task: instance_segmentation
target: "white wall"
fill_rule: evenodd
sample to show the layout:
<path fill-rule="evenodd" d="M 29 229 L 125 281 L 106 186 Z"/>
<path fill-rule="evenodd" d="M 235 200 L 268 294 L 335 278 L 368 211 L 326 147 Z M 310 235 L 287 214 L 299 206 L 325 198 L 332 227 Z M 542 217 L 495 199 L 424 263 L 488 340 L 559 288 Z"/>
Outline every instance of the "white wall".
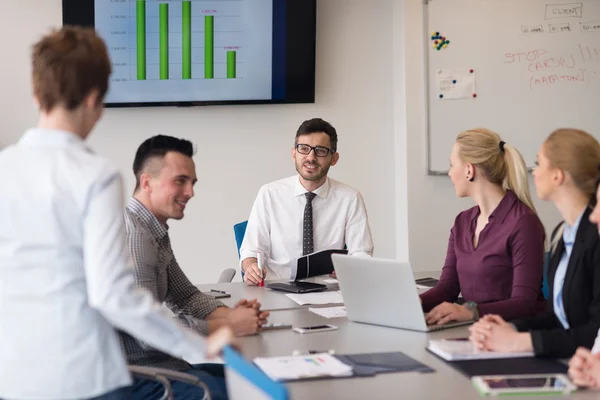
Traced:
<path fill-rule="evenodd" d="M 398 37 L 399 3 L 392 0 L 318 0 L 316 104 L 275 106 L 240 106 L 191 108 L 109 109 L 90 140 L 91 147 L 98 153 L 111 159 L 124 172 L 128 193 L 134 188 L 131 167 L 136 147 L 148 137 L 160 133 L 188 138 L 198 145 L 198 153 L 195 158 L 199 180 L 195 199 L 189 204 L 184 220 L 170 223 L 171 239 L 177 259 L 192 281 L 197 283 L 215 281 L 222 269 L 238 265 L 232 225 L 246 219 L 258 188 L 264 183 L 294 174 L 291 153 L 295 131 L 302 120 L 319 116 L 331 121 L 338 130 L 341 161 L 331 172 L 331 176 L 355 187 L 363 193 L 368 208 L 377 256 L 394 258 L 397 246 L 400 254 L 406 254 L 407 245 L 407 224 L 396 224 L 396 219 L 406 222 L 406 208 L 397 212 L 397 200 L 406 204 L 406 185 L 396 189 L 405 179 L 405 127 L 397 121 L 394 110 L 404 110 L 403 96 L 394 95 L 394 89 L 403 85 L 402 71 L 394 68 L 394 59 L 400 59 Z M 0 66 L 0 108 L 2 115 L 0 147 L 16 142 L 26 128 L 35 124 L 36 114 L 30 99 L 29 60 L 30 45 L 50 26 L 59 26 L 61 22 L 61 0 L 2 0 L 7 3 L 0 18 L 0 33 L 4 56 Z"/>
<path fill-rule="evenodd" d="M 470 199 L 457 199 L 450 178 L 439 176 L 427 176 L 425 172 L 427 168 L 426 103 L 425 79 L 426 73 L 425 52 L 430 48 L 427 42 L 423 0 L 403 0 L 403 24 L 405 31 L 405 59 L 410 61 L 405 63 L 406 73 L 406 128 L 408 132 L 407 148 L 408 178 L 408 209 L 410 258 L 414 270 L 437 270 L 442 268 L 450 229 L 457 214 L 461 211 L 475 205 Z M 551 231 L 559 220 L 558 214 L 552 204 L 540 202 L 535 194 L 535 188 L 531 185 L 532 195 L 536 207 L 547 232 Z"/>
<path fill-rule="evenodd" d="M 184 220 L 171 223 L 172 240 L 178 261 L 194 283 L 214 281 L 222 269 L 236 266 L 237 260 L 232 228 L 234 223 L 246 219 L 256 192 L 262 184 L 294 173 L 290 155 L 295 130 L 302 120 L 318 115 L 331 121 L 339 130 L 341 162 L 330 171 L 332 176 L 361 190 L 367 204 L 376 247 L 376 256 L 411 260 L 414 270 L 436 270 L 442 267 L 450 228 L 457 213 L 471 206 L 472 201 L 457 199 L 449 178 L 426 175 L 425 55 L 426 43 L 422 0 L 318 0 L 316 105 L 206 107 L 189 109 L 160 108 L 107 110 L 105 117 L 90 140 L 91 146 L 99 153 L 113 160 L 123 171 L 129 192 L 133 187 L 131 164 L 136 147 L 147 137 L 160 133 L 189 138 L 199 145 L 196 159 L 199 181 L 196 198 L 191 202 Z M 9 3 L 0 17 L 0 31 L 5 57 L 0 64 L 0 106 L 1 113 L 0 147 L 17 141 L 24 129 L 34 124 L 36 116 L 30 97 L 28 60 L 30 45 L 50 26 L 59 26 L 61 19 L 61 0 L 3 0 Z M 547 231 L 559 220 L 552 205 L 535 201 Z"/>

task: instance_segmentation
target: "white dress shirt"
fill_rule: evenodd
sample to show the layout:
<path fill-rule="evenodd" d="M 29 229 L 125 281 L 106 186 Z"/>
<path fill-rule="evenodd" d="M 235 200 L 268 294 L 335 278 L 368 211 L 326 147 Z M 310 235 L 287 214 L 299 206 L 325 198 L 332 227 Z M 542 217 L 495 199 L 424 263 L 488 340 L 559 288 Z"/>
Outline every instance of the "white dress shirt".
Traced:
<path fill-rule="evenodd" d="M 597 337 L 595 340 L 593 347 L 591 351 L 591 352 L 595 354 L 600 353 L 600 329 L 597 336 Z"/>
<path fill-rule="evenodd" d="M 570 226 L 565 222 L 562 236 L 565 249 L 564 253 L 562 255 L 554 277 L 553 294 L 553 307 L 555 315 L 565 330 L 569 329 L 570 325 L 567 319 L 563 301 L 563 288 L 569 262 L 581 219 L 587 207 L 586 207 L 581 213 L 573 225 L 574 226 Z"/>
<path fill-rule="evenodd" d="M 123 190 L 120 174 L 106 160 L 93 154 L 77 135 L 60 131 L 32 129 L 15 145 L 0 152 L 0 170 L 3 176 L 0 202 L 0 398 L 35 399 L 77 399 L 94 397 L 132 383 L 117 334 L 113 326 L 129 333 L 159 349 L 175 356 L 204 355 L 206 342 L 202 337 L 179 328 L 147 291 L 136 289 L 126 241 L 123 213 Z"/>
<path fill-rule="evenodd" d="M 260 189 L 251 211 L 240 252 L 240 260 L 256 256 L 259 251 L 264 254 L 268 271 L 266 279 L 289 279 L 291 274 L 290 261 L 302 257 L 303 219 L 306 202 L 305 193 L 309 192 L 300 184 L 299 175 L 266 184 Z M 373 256 L 373 244 L 366 209 L 362 197 L 358 191 L 333 179 L 327 178 L 326 182 L 312 193 L 318 195 L 312 200 L 314 252 L 330 249 L 341 249 L 347 246 L 348 255 Z"/>

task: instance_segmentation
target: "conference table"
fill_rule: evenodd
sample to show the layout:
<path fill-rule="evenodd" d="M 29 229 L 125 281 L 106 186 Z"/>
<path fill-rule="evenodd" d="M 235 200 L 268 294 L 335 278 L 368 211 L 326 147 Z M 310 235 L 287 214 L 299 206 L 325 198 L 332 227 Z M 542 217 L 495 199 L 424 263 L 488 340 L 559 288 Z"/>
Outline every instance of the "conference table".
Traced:
<path fill-rule="evenodd" d="M 232 296 L 230 297 L 218 299 L 228 307 L 232 307 L 241 299 L 257 299 L 261 304 L 263 310 L 267 311 L 286 310 L 305 308 L 308 306 L 302 306 L 287 297 L 283 292 L 271 290 L 267 288 L 247 285 L 241 282 L 223 283 L 203 284 L 195 285 L 203 292 L 207 292 L 212 289 L 226 292 Z M 321 276 L 302 280 L 304 281 L 325 284 L 329 290 L 338 290 L 340 286 L 336 283 L 327 283 L 332 279 L 327 276 Z M 414 273 L 415 279 L 429 277 L 438 279 L 441 271 L 422 271 Z M 280 281 L 285 283 L 285 280 Z"/>
<path fill-rule="evenodd" d="M 241 299 L 257 299 L 261 304 L 263 310 L 267 311 L 296 309 L 306 307 L 298 304 L 289 298 L 282 292 L 273 290 L 263 287 L 251 286 L 241 282 L 232 282 L 230 283 L 202 284 L 196 286 L 203 292 L 209 292 L 211 289 L 224 291 L 231 295 L 231 297 L 217 299 L 223 302 L 227 306 L 232 307 Z M 325 284 L 329 290 L 338 290 L 340 286 L 336 283 L 328 284 L 326 280 L 332 279 L 326 276 L 307 279 L 303 281 Z"/>
<path fill-rule="evenodd" d="M 241 339 L 242 352 L 248 360 L 258 357 L 289 356 L 295 351 L 333 351 L 337 354 L 350 354 L 384 352 L 401 352 L 433 369 L 432 373 L 418 373 L 412 372 L 379 374 L 373 377 L 365 377 L 300 381 L 286 383 L 292 400 L 309 399 L 427 399 L 456 399 L 473 400 L 482 398 L 472 385 L 471 380 L 447 363 L 426 350 L 427 341 L 434 339 L 468 337 L 468 327 L 459 327 L 431 333 L 425 333 L 352 322 L 345 318 L 324 318 L 310 311 L 307 306 L 299 306 L 282 293 L 259 287 L 251 287 L 240 282 L 222 284 L 198 285 L 204 291 L 210 288 L 229 291 L 233 297 L 226 299 L 226 304 L 233 305 L 241 298 L 257 298 L 265 309 L 271 310 L 270 322 L 280 322 L 298 326 L 314 325 L 328 323 L 338 326 L 339 330 L 306 334 L 299 334 L 290 329 L 268 331 Z M 547 399 L 600 399 L 600 392 L 585 390 L 569 396 L 542 396 Z M 415 278 L 430 276 L 438 278 L 439 272 L 415 272 Z M 314 282 L 321 282 L 328 277 L 310 279 Z"/>

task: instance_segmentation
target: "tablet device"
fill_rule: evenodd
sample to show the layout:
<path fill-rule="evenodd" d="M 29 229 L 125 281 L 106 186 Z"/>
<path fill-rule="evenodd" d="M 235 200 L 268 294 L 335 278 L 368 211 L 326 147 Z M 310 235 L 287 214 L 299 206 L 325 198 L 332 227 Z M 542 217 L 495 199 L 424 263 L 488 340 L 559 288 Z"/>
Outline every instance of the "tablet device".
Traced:
<path fill-rule="evenodd" d="M 545 394 L 552 395 L 559 395 L 568 394 L 578 389 L 569 379 L 565 374 L 536 374 L 534 375 L 505 375 L 483 376 L 472 376 L 472 383 L 482 395 L 491 396 L 522 395 L 541 395 Z"/>
<path fill-rule="evenodd" d="M 326 285 L 308 282 L 288 282 L 286 283 L 271 283 L 267 284 L 267 288 L 275 290 L 293 293 L 301 293 L 318 292 L 328 290 Z"/>
<path fill-rule="evenodd" d="M 262 331 L 272 330 L 287 329 L 291 329 L 292 325 L 291 324 L 279 323 L 265 323 L 261 328 Z"/>

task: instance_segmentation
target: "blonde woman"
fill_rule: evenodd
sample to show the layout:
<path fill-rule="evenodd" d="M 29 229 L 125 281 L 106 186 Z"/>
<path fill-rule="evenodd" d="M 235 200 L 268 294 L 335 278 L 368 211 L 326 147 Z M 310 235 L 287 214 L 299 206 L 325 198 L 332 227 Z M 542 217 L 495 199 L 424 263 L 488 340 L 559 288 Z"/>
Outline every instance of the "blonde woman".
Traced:
<path fill-rule="evenodd" d="M 498 314 L 507 319 L 513 319 L 535 315 L 543 311 L 544 301 L 541 291 L 543 267 L 545 232 L 532 203 L 529 191 L 527 172 L 524 161 L 517 149 L 501 140 L 499 135 L 487 129 L 474 129 L 459 134 L 451 152 L 449 174 L 458 196 L 472 198 L 477 205 L 459 214 L 451 230 L 446 259 L 439 283 L 421 296 L 424 311 L 428 312 L 426 319 L 428 324 L 442 324 L 452 321 L 467 321 L 486 314 Z M 461 292 L 466 303 L 459 305 L 454 303 L 458 298 Z"/>
<path fill-rule="evenodd" d="M 571 359 L 569 363 L 569 374 L 574 383 L 579 386 L 600 389 L 600 330 L 595 340 L 594 346 L 591 351 L 587 348 L 583 347 L 578 348 L 575 354 Z M 596 204 L 589 218 L 591 222 L 597 226 L 600 236 L 600 206 L 598 205 L 600 198 L 600 168 L 597 180 L 596 200 Z"/>
<path fill-rule="evenodd" d="M 600 162 L 600 144 L 586 132 L 572 129 L 561 129 L 552 133 L 539 150 L 534 176 L 537 192 L 540 199 L 553 202 L 564 220 L 555 230 L 552 238 L 553 248 L 548 269 L 549 294 L 547 311 L 537 317 L 519 320 L 509 325 L 501 316 L 493 315 L 485 317 L 471 328 L 471 339 L 479 348 L 492 351 L 519 352 L 533 351 L 537 356 L 566 358 L 573 355 L 579 345 L 591 349 L 600 326 L 600 243 L 597 228 L 589 219 L 596 200 L 596 181 L 597 169 Z"/>

